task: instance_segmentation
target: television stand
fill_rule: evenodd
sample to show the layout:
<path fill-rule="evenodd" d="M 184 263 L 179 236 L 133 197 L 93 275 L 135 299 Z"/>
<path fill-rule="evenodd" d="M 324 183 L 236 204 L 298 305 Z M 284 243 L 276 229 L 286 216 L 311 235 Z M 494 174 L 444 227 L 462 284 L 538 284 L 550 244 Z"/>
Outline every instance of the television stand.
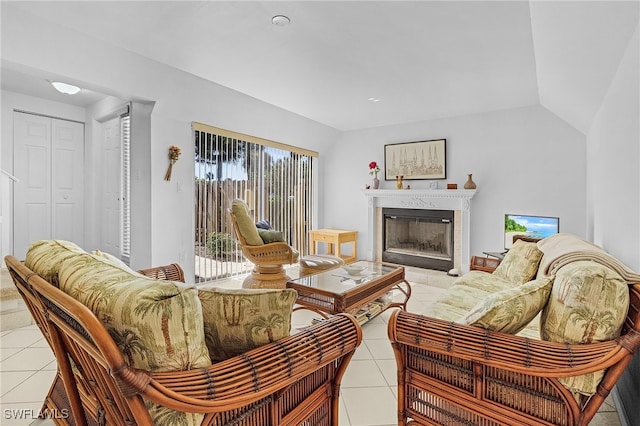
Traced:
<path fill-rule="evenodd" d="M 507 251 L 502 252 L 484 251 L 482 253 L 488 256 L 494 257 L 501 260 L 504 259 L 505 253 L 506 255 Z"/>
<path fill-rule="evenodd" d="M 500 263 L 502 259 L 491 258 L 493 257 L 488 257 L 472 256 L 470 267 L 470 270 L 477 270 L 489 273 L 493 273 Z"/>

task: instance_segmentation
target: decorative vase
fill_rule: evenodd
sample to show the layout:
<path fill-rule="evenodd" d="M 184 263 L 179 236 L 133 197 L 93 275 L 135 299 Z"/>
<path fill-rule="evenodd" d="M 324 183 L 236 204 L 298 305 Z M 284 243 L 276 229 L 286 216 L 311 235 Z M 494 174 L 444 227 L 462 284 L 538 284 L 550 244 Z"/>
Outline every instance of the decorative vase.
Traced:
<path fill-rule="evenodd" d="M 377 177 L 377 173 L 374 175 L 372 187 L 374 189 L 378 189 L 379 187 L 380 182 L 378 178 Z"/>
<path fill-rule="evenodd" d="M 464 189 L 476 189 L 476 185 L 472 178 L 472 174 L 468 174 L 468 178 L 464 185 Z"/>

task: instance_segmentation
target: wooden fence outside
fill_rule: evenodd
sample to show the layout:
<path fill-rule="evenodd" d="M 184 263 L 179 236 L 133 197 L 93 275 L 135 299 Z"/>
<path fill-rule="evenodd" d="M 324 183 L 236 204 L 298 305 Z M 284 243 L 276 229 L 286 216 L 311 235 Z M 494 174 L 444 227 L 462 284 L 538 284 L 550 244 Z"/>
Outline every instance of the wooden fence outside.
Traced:
<path fill-rule="evenodd" d="M 280 199 L 274 199 L 266 189 L 261 191 L 250 188 L 250 182 L 227 179 L 220 182 L 204 180 L 197 180 L 195 187 L 195 228 L 196 282 L 204 282 L 249 272 L 254 266 L 246 260 L 239 249 L 227 211 L 234 199 L 239 198 L 245 200 L 252 211 L 255 220 L 269 220 L 273 228 L 284 232 L 285 240 L 303 255 L 308 252 L 309 242 L 309 230 L 311 225 L 310 208 L 311 202 L 309 192 L 299 187 L 293 187 L 290 194 Z M 234 252 L 223 256 L 217 255 L 206 249 L 207 239 L 213 232 L 228 234 L 233 240 Z M 262 199 L 257 198 L 262 194 Z"/>

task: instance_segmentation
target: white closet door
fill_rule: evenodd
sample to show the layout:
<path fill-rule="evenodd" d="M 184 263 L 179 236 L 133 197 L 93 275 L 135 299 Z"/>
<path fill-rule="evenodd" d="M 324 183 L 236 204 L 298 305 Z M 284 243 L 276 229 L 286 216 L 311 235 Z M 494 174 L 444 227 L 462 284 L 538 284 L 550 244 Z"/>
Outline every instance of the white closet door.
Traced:
<path fill-rule="evenodd" d="M 121 148 L 120 125 L 120 118 L 118 117 L 102 124 L 102 143 L 103 175 L 101 180 L 102 190 L 102 204 L 103 208 L 102 221 L 102 235 L 100 249 L 119 258 L 121 252 L 120 247 L 121 225 L 120 227 L 121 209 Z"/>
<path fill-rule="evenodd" d="M 84 177 L 84 151 L 83 146 L 84 134 L 84 125 L 80 123 L 54 119 L 52 119 L 52 176 L 51 180 L 52 192 L 52 238 L 71 241 L 82 246 L 84 237 L 83 185 Z"/>
<path fill-rule="evenodd" d="M 14 255 L 23 259 L 30 244 L 41 239 L 67 239 L 82 246 L 84 242 L 83 221 L 83 201 L 84 125 L 80 123 L 68 122 L 25 113 L 14 112 L 14 174 L 20 181 L 14 184 L 14 212 L 13 219 Z"/>
<path fill-rule="evenodd" d="M 51 168 L 51 118 L 15 112 L 14 117 L 14 175 L 20 180 L 14 184 L 14 214 L 13 218 L 14 238 L 14 253 L 16 257 L 23 259 L 31 242 L 42 239 L 49 239 L 51 235 L 51 186 L 50 182 Z"/>

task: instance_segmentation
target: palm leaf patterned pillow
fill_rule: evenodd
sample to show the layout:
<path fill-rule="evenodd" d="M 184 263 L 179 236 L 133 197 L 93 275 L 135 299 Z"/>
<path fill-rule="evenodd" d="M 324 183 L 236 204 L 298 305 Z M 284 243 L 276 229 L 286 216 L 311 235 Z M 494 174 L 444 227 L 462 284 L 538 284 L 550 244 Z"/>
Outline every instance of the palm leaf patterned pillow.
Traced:
<path fill-rule="evenodd" d="M 203 311 L 205 339 L 212 361 L 220 361 L 243 353 L 251 349 L 280 339 L 290 334 L 292 309 L 297 297 L 297 291 L 290 289 L 202 289 L 198 291 Z"/>
<path fill-rule="evenodd" d="M 465 316 L 456 322 L 464 324 L 477 326 L 496 331 L 515 334 L 527 326 L 543 308 L 547 302 L 551 289 L 553 280 L 552 276 L 534 280 L 518 286 L 505 289 L 491 294 L 479 303 Z"/>
<path fill-rule="evenodd" d="M 543 253 L 537 247 L 536 243 L 528 242 L 521 240 L 517 240 L 493 273 L 498 276 L 502 277 L 517 285 L 528 282 L 536 277 L 538 269 Z"/>
<path fill-rule="evenodd" d="M 29 248 L 26 254 L 25 263 L 27 267 L 50 283 L 58 286 L 58 271 L 61 263 L 68 259 L 75 257 L 78 254 L 85 253 L 85 251 L 74 243 L 63 240 L 41 240 L 32 243 Z"/>
<path fill-rule="evenodd" d="M 590 261 L 575 261 L 561 268 L 557 271 L 554 285 L 547 306 L 543 309 L 541 319 L 541 338 L 548 341 L 575 344 L 585 344 L 610 340 L 619 336 L 629 305 L 629 294 L 628 285 L 621 276 L 606 266 Z M 593 395 L 605 371 L 601 371 L 580 376 L 558 379 L 561 383 L 571 391 L 586 395 Z"/>
<path fill-rule="evenodd" d="M 105 326 L 128 362 L 133 367 L 155 372 L 166 371 L 180 371 L 210 366 L 211 362 L 205 343 L 202 310 L 195 287 L 169 281 L 147 278 L 115 266 L 101 257 L 85 253 L 79 254 L 63 262 L 59 269 L 60 288 L 92 310 Z M 202 414 L 180 412 L 145 401 L 155 425 L 199 425 L 203 418 Z"/>

